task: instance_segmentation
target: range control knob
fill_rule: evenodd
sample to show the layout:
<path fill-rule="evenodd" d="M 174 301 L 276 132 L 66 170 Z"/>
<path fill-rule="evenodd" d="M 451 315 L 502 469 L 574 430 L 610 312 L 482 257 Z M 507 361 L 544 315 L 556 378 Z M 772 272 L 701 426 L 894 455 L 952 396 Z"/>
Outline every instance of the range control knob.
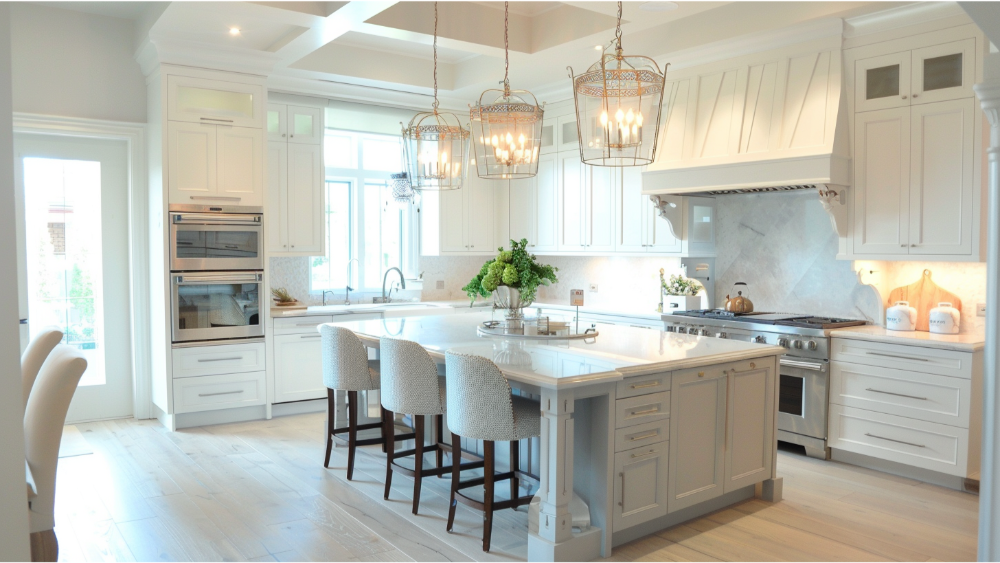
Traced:
<path fill-rule="evenodd" d="M 758 343 L 766 343 L 766 337 L 762 335 L 757 335 L 759 336 L 754 337 L 753 342 Z"/>
<path fill-rule="evenodd" d="M 779 337 L 777 340 L 777 345 L 784 347 L 789 347 L 789 339 L 784 337 Z"/>
<path fill-rule="evenodd" d="M 807 344 L 807 349 L 811 351 L 815 351 L 819 348 L 817 342 L 813 341 L 809 341 Z"/>
<path fill-rule="evenodd" d="M 792 346 L 796 349 L 802 349 L 803 345 L 802 341 L 797 339 L 792 341 Z"/>
<path fill-rule="evenodd" d="M 708 336 L 710 335 L 710 331 L 708 329 L 704 328 L 703 328 L 699 330 L 698 333 L 701 336 Z"/>
<path fill-rule="evenodd" d="M 717 338 L 726 339 L 728 338 L 728 334 L 725 332 L 720 332 L 715 335 Z"/>

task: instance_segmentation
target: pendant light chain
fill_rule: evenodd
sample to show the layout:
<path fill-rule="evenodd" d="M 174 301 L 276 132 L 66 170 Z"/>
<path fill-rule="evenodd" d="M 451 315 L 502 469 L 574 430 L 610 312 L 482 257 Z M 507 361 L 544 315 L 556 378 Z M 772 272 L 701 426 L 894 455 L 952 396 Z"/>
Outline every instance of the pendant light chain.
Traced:
<path fill-rule="evenodd" d="M 619 0 L 618 4 L 616 33 L 615 37 L 616 41 L 616 53 L 619 57 L 622 52 L 621 38 L 622 38 L 621 26 L 622 12 L 622 2 Z"/>
<path fill-rule="evenodd" d="M 434 96 L 433 109 L 436 114 L 439 106 L 438 97 L 437 66 L 437 50 L 438 28 L 438 2 L 435 0 L 434 7 L 434 28 L 433 51 L 434 77 Z"/>
<path fill-rule="evenodd" d="M 508 78 L 509 70 L 509 59 L 508 36 L 509 1 L 505 1 L 504 39 L 505 57 L 505 67 L 504 90 L 504 97 L 510 97 L 509 76 Z"/>

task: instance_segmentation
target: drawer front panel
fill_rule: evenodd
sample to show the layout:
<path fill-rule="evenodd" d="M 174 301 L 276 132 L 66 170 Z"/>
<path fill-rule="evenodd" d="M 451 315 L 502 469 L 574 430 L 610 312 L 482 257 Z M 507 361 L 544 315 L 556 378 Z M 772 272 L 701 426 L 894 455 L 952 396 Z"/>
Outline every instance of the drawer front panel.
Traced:
<path fill-rule="evenodd" d="M 284 334 L 318 333 L 318 325 L 335 321 L 334 317 L 330 315 L 322 316 L 305 316 L 285 318 L 274 318 L 274 335 Z"/>
<path fill-rule="evenodd" d="M 670 392 L 662 392 L 616 400 L 616 429 L 668 418 L 670 409 Z"/>
<path fill-rule="evenodd" d="M 829 447 L 836 448 L 966 478 L 969 430 L 838 405 L 831 405 L 829 432 Z"/>
<path fill-rule="evenodd" d="M 626 378 L 617 384 L 617 398 L 621 399 L 636 396 L 663 391 L 670 390 L 670 372 L 664 372 L 659 374 Z"/>
<path fill-rule="evenodd" d="M 971 380 L 841 362 L 832 362 L 830 399 L 831 403 L 965 428 L 969 427 Z"/>
<path fill-rule="evenodd" d="M 181 378 L 261 371 L 265 369 L 265 345 L 262 341 L 255 343 L 176 348 L 172 350 L 173 365 L 172 369 L 174 378 Z"/>
<path fill-rule="evenodd" d="M 174 395 L 174 411 L 176 414 L 265 404 L 266 399 L 265 386 L 265 371 L 258 372 L 196 377 L 180 379 L 173 381 Z"/>
<path fill-rule="evenodd" d="M 615 452 L 620 452 L 631 449 L 650 445 L 668 440 L 669 436 L 669 419 L 662 419 L 662 420 L 650 422 L 633 426 L 617 429 L 615 433 Z"/>
<path fill-rule="evenodd" d="M 915 346 L 907 346 L 841 338 L 833 338 L 831 360 L 835 361 L 846 362 L 896 369 L 971 379 L 972 373 L 972 354 L 968 353 Z"/>

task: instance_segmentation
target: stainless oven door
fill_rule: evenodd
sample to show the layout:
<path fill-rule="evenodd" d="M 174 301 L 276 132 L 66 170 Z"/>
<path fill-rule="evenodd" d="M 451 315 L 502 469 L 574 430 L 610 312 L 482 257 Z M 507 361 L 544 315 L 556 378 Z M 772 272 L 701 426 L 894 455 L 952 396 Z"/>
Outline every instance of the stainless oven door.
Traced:
<path fill-rule="evenodd" d="M 172 296 L 172 342 L 181 342 L 256 337 L 263 336 L 264 332 L 261 316 L 261 300 L 262 274 L 258 272 L 208 272 L 171 274 Z"/>
<path fill-rule="evenodd" d="M 786 356 L 780 359 L 780 377 L 778 426 L 780 430 L 824 440 L 827 436 L 827 422 L 829 375 L 828 361 L 797 360 Z"/>
<path fill-rule="evenodd" d="M 171 212 L 170 270 L 178 271 L 259 270 L 263 270 L 263 233 L 262 216 L 258 214 L 235 213 L 231 214 Z"/>

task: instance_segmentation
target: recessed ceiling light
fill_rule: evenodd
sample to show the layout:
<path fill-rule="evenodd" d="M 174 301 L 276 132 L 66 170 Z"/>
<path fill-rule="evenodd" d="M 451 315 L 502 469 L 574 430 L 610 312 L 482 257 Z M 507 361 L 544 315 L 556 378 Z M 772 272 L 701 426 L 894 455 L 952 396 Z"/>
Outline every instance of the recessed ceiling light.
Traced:
<path fill-rule="evenodd" d="M 598 45 L 594 47 L 594 49 L 599 51 L 603 50 L 603 45 Z"/>
<path fill-rule="evenodd" d="M 233 27 L 229 29 L 229 34 L 234 36 L 239 35 L 240 35 L 241 32 L 240 28 L 234 27 Z"/>
<path fill-rule="evenodd" d="M 678 4 L 671 1 L 650 1 L 640 4 L 639 9 L 642 10 L 652 12 L 659 12 L 672 11 L 678 9 Z"/>

